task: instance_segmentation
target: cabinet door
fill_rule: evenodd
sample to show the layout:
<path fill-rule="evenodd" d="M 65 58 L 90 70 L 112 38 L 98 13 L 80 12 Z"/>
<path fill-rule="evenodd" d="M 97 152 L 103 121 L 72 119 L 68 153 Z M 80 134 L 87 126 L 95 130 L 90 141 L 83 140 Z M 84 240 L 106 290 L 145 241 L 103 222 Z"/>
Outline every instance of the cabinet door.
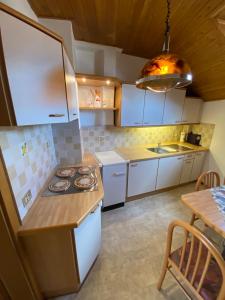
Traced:
<path fill-rule="evenodd" d="M 122 84 L 122 101 L 121 106 L 122 104 L 121 119 L 121 125 L 124 126 L 142 126 L 143 120 L 144 100 L 145 90 L 138 89 L 135 85 L 126 84 Z"/>
<path fill-rule="evenodd" d="M 65 84 L 63 63 L 62 50 L 62 46 L 60 42 L 49 36 L 41 31 L 14 17 L 0 10 L 0 22 L 2 42 L 7 74 L 17 125 L 29 125 L 49 123 L 68 122 L 68 114 L 66 98 Z"/>
<path fill-rule="evenodd" d="M 186 93 L 186 90 L 180 89 L 172 89 L 166 93 L 165 107 L 164 111 L 163 122 L 165 124 L 174 124 L 181 123 L 183 109 L 185 93 Z"/>
<path fill-rule="evenodd" d="M 157 173 L 158 165 L 158 159 L 153 159 L 155 160 L 148 160 L 130 163 L 129 165 L 128 182 L 128 191 L 127 195 L 128 197 L 153 191 L 155 190 Z"/>
<path fill-rule="evenodd" d="M 99 205 L 94 211 L 90 213 L 80 225 L 80 226 L 74 229 L 75 243 L 77 258 L 78 267 L 80 279 L 81 283 L 82 283 L 89 271 L 100 251 L 101 243 L 101 206 Z"/>
<path fill-rule="evenodd" d="M 191 177 L 193 165 L 194 159 L 194 155 L 190 155 L 189 159 L 188 156 L 189 155 L 185 156 L 183 163 L 181 175 L 180 182 L 181 184 L 186 183 L 192 181 L 191 179 L 192 179 Z"/>
<path fill-rule="evenodd" d="M 181 175 L 182 168 L 184 156 L 175 156 L 177 157 L 173 157 L 161 158 L 159 161 L 159 165 L 158 172 L 156 189 L 162 189 L 168 187 L 174 186 L 179 184 Z"/>
<path fill-rule="evenodd" d="M 104 195 L 103 206 L 105 207 L 119 203 L 125 202 L 126 192 L 126 183 L 127 165 L 125 164 L 121 164 L 117 165 L 103 166 L 103 177 Z"/>
<path fill-rule="evenodd" d="M 196 98 L 192 98 L 186 97 L 184 103 L 184 108 L 182 118 L 182 122 L 185 123 L 198 123 L 200 122 L 200 118 L 202 105 L 202 99 Z"/>
<path fill-rule="evenodd" d="M 67 98 L 68 108 L 69 118 L 69 122 L 78 118 L 78 101 L 77 96 L 78 98 L 77 86 L 74 69 L 73 68 L 66 52 L 64 48 L 63 51 L 64 62 L 65 74 L 66 90 Z"/>
<path fill-rule="evenodd" d="M 164 107 L 165 101 L 165 93 L 159 93 L 148 91 L 146 91 L 145 96 L 144 112 L 143 123 L 144 126 L 151 125 L 158 125 L 162 124 Z"/>
<path fill-rule="evenodd" d="M 197 178 L 201 175 L 203 167 L 205 157 L 206 153 L 204 152 L 197 152 L 196 154 L 195 152 L 195 157 L 193 165 L 191 177 L 192 181 L 197 180 Z"/>

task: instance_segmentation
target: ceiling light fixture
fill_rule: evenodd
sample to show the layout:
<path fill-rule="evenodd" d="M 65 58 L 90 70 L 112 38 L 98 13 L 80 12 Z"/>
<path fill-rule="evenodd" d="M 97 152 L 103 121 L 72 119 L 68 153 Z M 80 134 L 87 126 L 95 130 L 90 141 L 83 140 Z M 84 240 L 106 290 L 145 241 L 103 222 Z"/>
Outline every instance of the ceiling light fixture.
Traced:
<path fill-rule="evenodd" d="M 192 83 L 192 75 L 191 70 L 189 66 L 186 61 L 182 59 L 175 54 L 169 52 L 170 34 L 170 23 L 169 25 L 170 17 L 170 0 L 167 0 L 167 14 L 165 23 L 166 23 L 165 37 L 164 42 L 163 49 L 161 54 L 148 61 L 142 70 L 140 79 L 136 81 L 136 87 L 143 89 L 148 89 L 157 92 L 165 92 L 173 88 L 181 88 L 186 86 Z"/>
<path fill-rule="evenodd" d="M 82 79 L 82 82 L 86 82 L 86 78 L 84 76 Z"/>
<path fill-rule="evenodd" d="M 111 83 L 110 80 L 106 80 L 106 84 L 109 85 Z"/>

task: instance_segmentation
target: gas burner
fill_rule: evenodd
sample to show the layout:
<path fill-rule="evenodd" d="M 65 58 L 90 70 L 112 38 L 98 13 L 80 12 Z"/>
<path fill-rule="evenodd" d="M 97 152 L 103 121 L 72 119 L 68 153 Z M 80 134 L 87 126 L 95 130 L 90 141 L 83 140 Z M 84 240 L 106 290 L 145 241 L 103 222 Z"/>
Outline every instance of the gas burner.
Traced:
<path fill-rule="evenodd" d="M 49 185 L 49 190 L 52 192 L 63 192 L 68 190 L 71 185 L 70 181 L 68 180 L 60 180 L 56 182 Z"/>
<path fill-rule="evenodd" d="M 62 168 L 57 170 L 56 175 L 58 177 L 65 178 L 70 177 L 74 177 L 75 173 L 76 173 L 76 169 L 71 167 L 69 168 Z"/>

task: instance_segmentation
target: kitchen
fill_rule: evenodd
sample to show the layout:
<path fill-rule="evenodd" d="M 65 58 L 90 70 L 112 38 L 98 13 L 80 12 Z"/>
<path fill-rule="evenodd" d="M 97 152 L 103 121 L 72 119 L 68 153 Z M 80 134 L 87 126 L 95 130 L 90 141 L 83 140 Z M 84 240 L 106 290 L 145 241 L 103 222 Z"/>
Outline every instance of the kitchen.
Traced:
<path fill-rule="evenodd" d="M 117 299 L 187 299 L 168 274 L 160 292 L 157 288 L 165 252 L 168 225 L 175 219 L 185 220 L 190 230 L 201 229 L 202 235 L 216 244 L 212 250 L 222 257 L 225 226 L 221 210 L 216 208 L 214 222 L 199 211 L 195 199 L 195 183 L 203 172 L 212 171 L 220 177 L 220 183 L 224 182 L 225 170 L 223 154 L 225 87 L 222 82 L 223 68 L 220 60 L 223 54 L 225 28 L 223 22 L 224 4 L 219 0 L 207 6 L 193 1 L 161 1 L 157 5 L 144 0 L 142 9 L 132 1 L 112 2 L 110 10 L 104 1 L 94 1 L 86 7 L 82 2 L 67 5 L 61 1 L 54 5 L 45 1 L 26 0 L 14 1 L 5 0 L 0 3 L 1 42 L 0 46 L 1 76 L 0 147 L 1 151 L 0 170 L 2 236 L 1 244 L 5 245 L 0 264 L 0 295 L 4 299 Z M 145 89 L 149 84 L 144 77 L 140 79 L 141 70 L 149 71 L 148 61 L 160 54 L 164 43 L 164 51 L 169 49 L 169 33 L 171 50 L 188 60 L 187 77 L 177 76 L 184 86 L 179 88 L 169 88 L 161 81 L 151 81 L 152 89 Z M 201 53 L 191 29 L 187 31 L 187 37 L 174 27 L 176 20 L 183 29 L 195 6 L 196 13 L 192 26 L 202 43 L 209 48 L 207 53 Z M 146 30 L 140 45 L 135 43 L 140 38 L 137 30 L 131 34 L 132 40 L 125 45 L 120 35 L 126 37 L 133 22 Z M 115 14 L 117 25 L 123 24 L 123 31 L 107 23 L 104 12 Z M 97 25 L 92 9 L 106 26 L 100 29 Z M 209 208 L 212 201 L 207 189 L 196 193 L 209 199 Z M 148 30 L 152 38 L 158 34 L 154 44 L 145 40 Z M 190 226 L 191 210 L 194 217 L 192 225 L 196 221 L 197 226 Z M 225 299 L 222 285 L 218 299 Z M 212 32 L 213 37 L 204 35 L 204 30 Z M 123 14 L 126 10 L 132 21 Z M 151 4 L 156 14 L 151 15 Z M 151 18 L 143 25 L 150 12 Z M 165 41 L 163 35 L 166 17 Z M 210 64 L 205 69 L 205 60 Z M 173 79 L 165 84 L 174 84 Z M 149 28 L 152 21 L 155 28 Z"/>

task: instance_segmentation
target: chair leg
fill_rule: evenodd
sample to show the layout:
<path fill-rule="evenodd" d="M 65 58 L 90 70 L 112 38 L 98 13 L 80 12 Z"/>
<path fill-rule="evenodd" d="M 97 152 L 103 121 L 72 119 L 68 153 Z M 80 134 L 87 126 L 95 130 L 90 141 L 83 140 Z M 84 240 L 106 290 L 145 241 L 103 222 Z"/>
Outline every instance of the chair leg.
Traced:
<path fill-rule="evenodd" d="M 196 215 L 193 213 L 191 218 L 190 225 L 193 225 L 196 219 Z"/>
<path fill-rule="evenodd" d="M 157 286 L 157 289 L 160 290 L 162 286 L 163 282 L 164 281 L 168 266 L 168 260 L 166 260 L 163 264 L 163 266 L 160 276 Z"/>

